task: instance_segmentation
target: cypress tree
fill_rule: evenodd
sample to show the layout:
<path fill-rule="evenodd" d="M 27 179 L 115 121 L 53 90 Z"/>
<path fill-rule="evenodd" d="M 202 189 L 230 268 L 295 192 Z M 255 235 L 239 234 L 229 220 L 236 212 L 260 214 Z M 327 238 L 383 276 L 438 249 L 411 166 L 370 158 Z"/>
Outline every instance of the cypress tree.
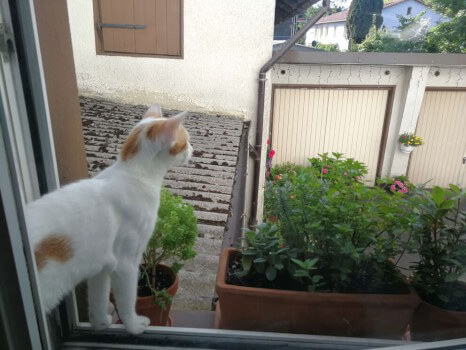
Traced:
<path fill-rule="evenodd" d="M 349 41 L 349 48 L 351 49 L 354 43 L 360 44 L 365 38 L 368 33 L 370 28 L 373 23 L 373 17 L 376 16 L 375 21 L 376 28 L 380 27 L 383 20 L 381 14 L 383 7 L 383 0 L 353 0 L 351 3 L 346 23 L 347 33 Z"/>

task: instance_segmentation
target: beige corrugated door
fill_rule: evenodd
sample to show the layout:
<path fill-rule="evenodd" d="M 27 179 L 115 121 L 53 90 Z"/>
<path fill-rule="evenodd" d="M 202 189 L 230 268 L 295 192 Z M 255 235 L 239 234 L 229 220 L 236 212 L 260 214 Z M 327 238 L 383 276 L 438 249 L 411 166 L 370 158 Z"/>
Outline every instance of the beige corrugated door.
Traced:
<path fill-rule="evenodd" d="M 388 98 L 389 89 L 307 88 L 276 88 L 274 93 L 272 145 L 276 152 L 275 164 L 290 162 L 300 164 L 308 164 L 307 159 L 325 152 L 339 152 L 365 163 L 368 167 L 369 172 L 366 178 L 367 183 L 373 184 L 375 181 Z"/>
<path fill-rule="evenodd" d="M 408 176 L 413 183 L 418 184 L 428 182 L 427 187 L 438 186 L 447 187 L 449 183 L 459 184 L 466 186 L 463 169 L 463 158 L 466 154 L 466 91 L 441 91 L 429 90 L 425 93 L 415 133 L 424 139 L 425 144 L 415 149 L 411 154 Z"/>

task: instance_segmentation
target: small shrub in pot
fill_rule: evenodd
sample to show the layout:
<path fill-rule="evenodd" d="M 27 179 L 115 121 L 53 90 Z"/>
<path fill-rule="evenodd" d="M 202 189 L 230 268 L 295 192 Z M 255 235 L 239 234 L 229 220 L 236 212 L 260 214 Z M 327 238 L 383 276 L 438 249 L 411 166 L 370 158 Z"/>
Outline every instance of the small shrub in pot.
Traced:
<path fill-rule="evenodd" d="M 143 262 L 140 266 L 140 272 L 138 288 L 138 297 L 137 308 L 140 313 L 154 320 L 152 324 L 165 325 L 172 299 L 177 288 L 177 274 L 184 261 L 192 259 L 197 255 L 193 248 L 197 237 L 197 220 L 192 206 L 184 203 L 181 197 L 174 195 L 166 189 L 162 189 L 157 222 L 154 232 L 143 255 Z M 162 262 L 171 262 L 171 267 L 162 264 Z"/>
<path fill-rule="evenodd" d="M 459 280 L 466 272 L 466 212 L 461 210 L 461 203 L 466 197 L 465 190 L 451 184 L 449 189 L 434 187 L 432 192 L 420 189 L 414 199 L 419 217 L 419 225 L 415 233 L 416 250 L 419 254 L 420 260 L 412 266 L 414 270 L 413 283 L 423 302 L 415 314 L 413 325 L 413 333 L 417 339 L 426 340 L 436 340 L 461 337 L 466 337 L 466 285 Z"/>

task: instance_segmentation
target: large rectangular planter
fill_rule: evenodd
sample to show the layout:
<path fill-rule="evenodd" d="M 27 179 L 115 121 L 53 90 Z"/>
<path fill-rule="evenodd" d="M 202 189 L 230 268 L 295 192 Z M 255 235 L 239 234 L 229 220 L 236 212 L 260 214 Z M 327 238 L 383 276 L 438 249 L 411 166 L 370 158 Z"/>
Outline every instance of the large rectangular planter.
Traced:
<path fill-rule="evenodd" d="M 221 312 L 221 327 L 227 329 L 296 333 L 320 335 L 371 337 L 400 339 L 404 333 L 420 300 L 416 292 L 410 288 L 410 294 L 387 295 L 381 294 L 356 294 L 309 292 L 267 289 L 230 285 L 226 283 L 229 262 L 241 252 L 231 248 L 227 248 L 222 252 L 216 284 Z"/>
<path fill-rule="evenodd" d="M 448 339 L 465 338 L 466 336 L 466 312 L 454 311 L 443 309 L 423 301 L 414 313 L 411 331 L 412 329 L 413 340 L 422 341 L 439 341 Z"/>

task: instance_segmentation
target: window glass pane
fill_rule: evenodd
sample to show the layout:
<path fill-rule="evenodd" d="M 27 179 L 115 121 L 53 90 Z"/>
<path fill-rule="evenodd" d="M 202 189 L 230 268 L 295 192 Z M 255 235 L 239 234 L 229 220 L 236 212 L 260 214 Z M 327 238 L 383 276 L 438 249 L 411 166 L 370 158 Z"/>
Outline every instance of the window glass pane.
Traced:
<path fill-rule="evenodd" d="M 153 334 L 178 328 L 223 333 L 227 330 L 263 332 L 260 337 L 325 336 L 355 338 L 359 345 L 379 338 L 384 345 L 415 341 L 433 341 L 466 337 L 466 239 L 465 235 L 466 139 L 466 65 L 464 59 L 463 7 L 444 1 L 334 1 L 329 8 L 316 1 L 307 9 L 290 0 L 233 4 L 209 2 L 210 6 L 200 8 L 191 1 L 145 0 L 134 4 L 116 0 L 70 1 L 55 3 L 34 2 L 48 114 L 33 120 L 49 124 L 50 134 L 39 131 L 42 145 L 54 150 L 56 161 L 36 159 L 38 169 L 57 169 L 61 188 L 27 205 L 25 211 L 44 311 L 52 315 L 60 306 L 73 331 L 88 329 Z"/>

